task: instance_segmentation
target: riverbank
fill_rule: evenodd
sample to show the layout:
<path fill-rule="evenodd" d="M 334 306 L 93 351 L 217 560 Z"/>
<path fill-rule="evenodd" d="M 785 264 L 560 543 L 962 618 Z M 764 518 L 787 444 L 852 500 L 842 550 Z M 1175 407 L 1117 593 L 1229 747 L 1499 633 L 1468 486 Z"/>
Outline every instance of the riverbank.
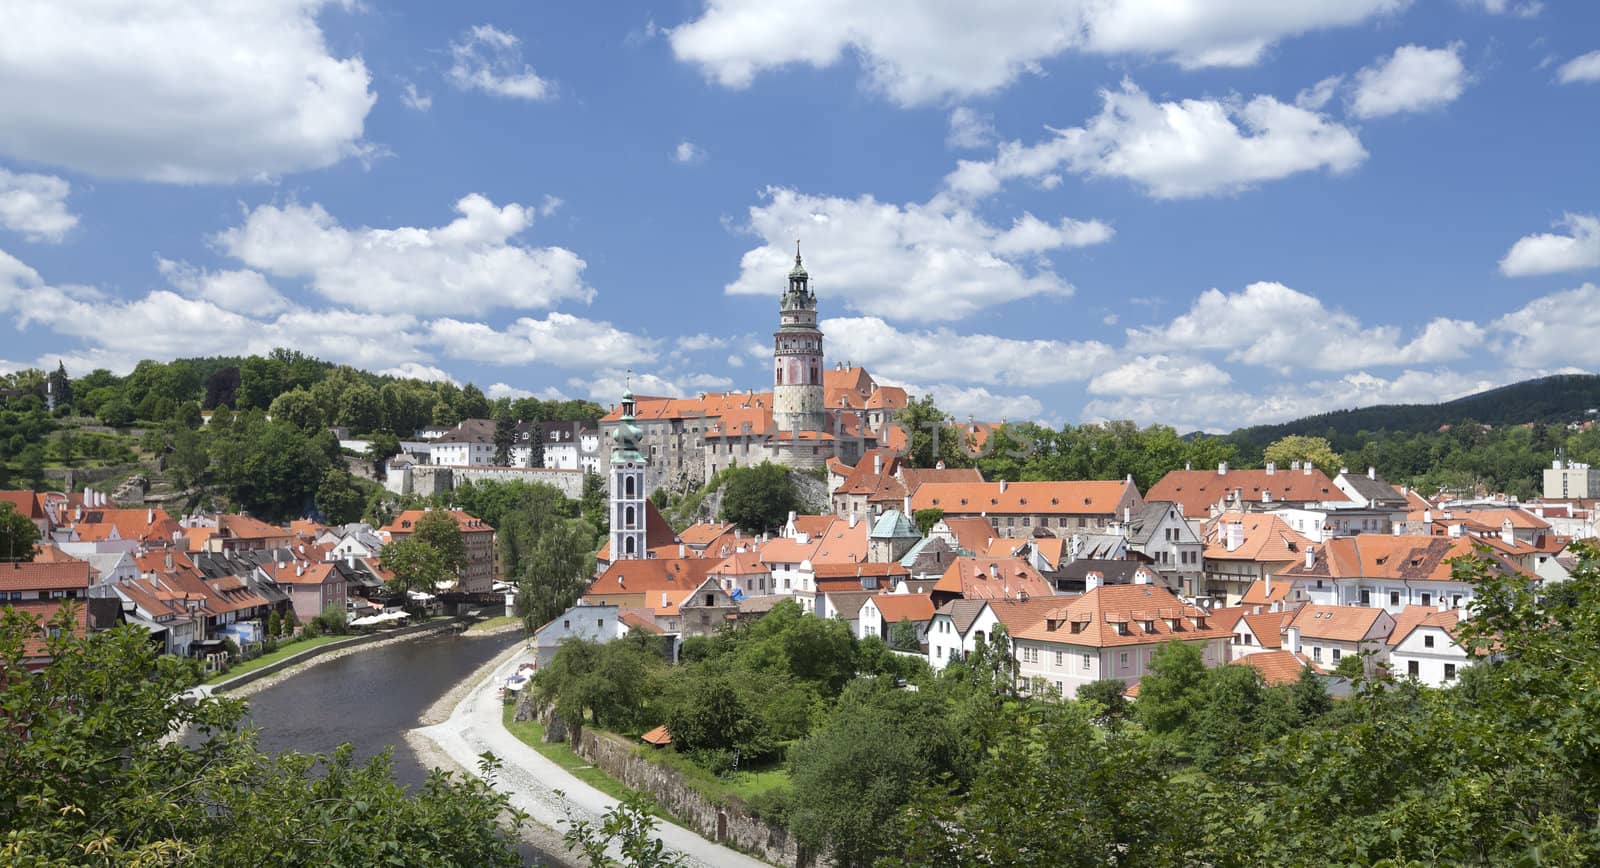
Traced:
<path fill-rule="evenodd" d="M 510 795 L 513 805 L 529 814 L 531 820 L 548 832 L 561 828 L 569 813 L 579 819 L 597 821 L 618 801 L 577 778 L 512 735 L 503 725 L 504 705 L 499 696 L 499 685 L 524 660 L 531 659 L 531 653 L 520 643 L 481 668 L 468 678 L 459 700 L 439 722 L 406 733 L 408 742 L 425 761 L 446 768 L 452 767 L 436 759 L 440 754 L 454 761 L 453 766 L 477 775 L 477 757 L 487 750 L 504 762 L 496 787 Z M 766 863 L 714 843 L 682 827 L 662 821 L 655 834 L 670 849 L 684 855 L 692 865 L 762 868 Z M 531 843 L 550 853 L 564 853 L 557 835 L 555 847 L 530 839 Z M 429 717 L 437 717 L 442 700 L 429 710 Z M 426 754 L 416 746 L 421 743 L 432 743 Z"/>
<path fill-rule="evenodd" d="M 355 636 L 308 648 L 265 667 L 260 667 L 214 684 L 205 684 L 193 689 L 203 695 L 222 694 L 236 698 L 245 698 L 270 688 L 312 667 L 353 654 L 382 648 L 397 643 L 460 629 L 466 620 L 458 618 L 449 618 L 401 629 L 389 634 L 374 634 Z"/>

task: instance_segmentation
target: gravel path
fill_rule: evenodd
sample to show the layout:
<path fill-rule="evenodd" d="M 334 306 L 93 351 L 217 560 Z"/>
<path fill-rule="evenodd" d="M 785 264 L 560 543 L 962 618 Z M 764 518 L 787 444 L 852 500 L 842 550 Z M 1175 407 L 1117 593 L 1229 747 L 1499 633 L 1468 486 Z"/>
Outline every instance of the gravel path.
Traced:
<path fill-rule="evenodd" d="M 437 749 L 419 753 L 431 764 L 440 753 L 454 760 L 456 766 L 475 773 L 479 755 L 488 750 L 504 762 L 496 787 L 510 794 L 512 803 L 548 830 L 563 828 L 568 807 L 580 818 L 597 819 L 618 802 L 574 777 L 508 732 L 502 724 L 503 708 L 497 688 L 519 663 L 532 657 L 521 643 L 469 677 L 462 697 L 443 721 L 408 732 L 410 743 L 429 742 Z M 722 846 L 674 824 L 658 821 L 657 836 L 670 848 L 686 856 L 691 865 L 744 868 L 761 868 L 768 864 Z M 559 844 L 552 848 L 533 838 L 535 845 L 561 853 Z M 438 704 L 423 719 L 434 719 Z M 563 790 L 565 797 L 557 797 L 555 790 Z"/>

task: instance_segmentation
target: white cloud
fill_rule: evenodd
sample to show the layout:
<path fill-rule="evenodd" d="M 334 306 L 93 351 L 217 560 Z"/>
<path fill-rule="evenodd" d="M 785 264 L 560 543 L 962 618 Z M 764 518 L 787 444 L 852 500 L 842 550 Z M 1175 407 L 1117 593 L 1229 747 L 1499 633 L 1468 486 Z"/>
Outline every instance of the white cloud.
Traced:
<path fill-rule="evenodd" d="M 210 271 L 193 266 L 186 262 L 157 258 L 158 270 L 176 288 L 189 297 L 209 301 L 224 309 L 247 314 L 258 314 L 278 312 L 288 306 L 287 300 L 258 272 L 246 269 L 236 270 Z"/>
<path fill-rule="evenodd" d="M 537 362 L 569 368 L 638 364 L 656 359 L 656 342 L 618 329 L 609 323 L 587 320 L 566 313 L 552 312 L 543 320 L 523 316 L 499 331 L 484 323 L 468 322 L 447 318 L 435 320 L 428 327 L 428 340 L 449 357 L 501 365 L 519 365 Z"/>
<path fill-rule="evenodd" d="M 425 112 L 432 108 L 432 97 L 419 91 L 415 84 L 408 82 L 405 86 L 401 97 L 402 103 L 409 108 L 421 112 Z"/>
<path fill-rule="evenodd" d="M 1479 8 L 1491 14 L 1508 14 L 1522 18 L 1529 18 L 1536 17 L 1543 9 L 1543 3 L 1538 0 L 1461 0 L 1463 5 Z"/>
<path fill-rule="evenodd" d="M 1274 423 L 1323 412 L 1389 403 L 1429 403 L 1450 400 L 1540 374 L 1534 371 L 1501 370 L 1478 374 L 1444 371 L 1406 370 L 1389 379 L 1362 371 L 1333 379 L 1291 384 L 1278 384 L 1255 393 L 1232 389 L 1201 389 L 1182 395 L 1133 396 L 1092 400 L 1083 408 L 1082 421 L 1130 419 L 1140 424 L 1165 423 L 1183 432 L 1194 430 L 1222 433 L 1243 426 Z"/>
<path fill-rule="evenodd" d="M 543 197 L 538 210 L 539 216 L 544 217 L 548 217 L 554 214 L 564 203 L 563 199 L 548 194 Z"/>
<path fill-rule="evenodd" d="M 1580 82 L 1600 82 L 1600 50 L 1595 50 L 1568 61 L 1559 67 L 1557 74 L 1558 81 L 1564 84 Z"/>
<path fill-rule="evenodd" d="M 1495 320 L 1492 326 L 1504 337 L 1498 348 L 1508 360 L 1522 366 L 1577 365 L 1600 367 L 1600 342 L 1594 338 L 1600 331 L 1600 286 L 1586 283 L 1577 288 L 1536 298 L 1522 307 Z"/>
<path fill-rule="evenodd" d="M 547 401 L 556 400 L 567 400 L 567 396 L 556 387 L 550 386 L 536 392 L 504 383 L 497 382 L 486 388 L 485 393 L 490 399 L 509 398 L 517 399 L 534 398 Z"/>
<path fill-rule="evenodd" d="M 983 115 L 968 107 L 958 106 L 949 114 L 949 131 L 946 138 L 946 144 L 953 148 L 974 149 L 986 147 L 994 143 L 995 131 L 992 116 Z"/>
<path fill-rule="evenodd" d="M 452 64 L 447 73 L 449 81 L 461 90 L 477 90 L 497 96 L 538 101 L 554 97 L 554 84 L 539 76 L 523 59 L 517 37 L 486 24 L 472 27 L 450 44 Z"/>
<path fill-rule="evenodd" d="M 1091 394 L 1131 396 L 1175 396 L 1227 386 L 1233 380 L 1229 374 L 1209 362 L 1187 357 L 1161 354 L 1138 357 L 1098 375 L 1089 382 L 1087 389 Z"/>
<path fill-rule="evenodd" d="M 640 396 L 681 396 L 697 394 L 702 391 L 724 391 L 733 383 L 729 379 L 707 374 L 690 374 L 683 377 L 665 378 L 653 373 L 631 372 L 622 368 L 605 368 L 586 378 L 575 377 L 568 380 L 568 385 L 602 406 L 611 407 L 627 389 Z"/>
<path fill-rule="evenodd" d="M 1104 242 L 1112 231 L 1097 221 L 1064 220 L 1053 225 L 1024 214 L 1009 230 L 993 226 L 962 205 L 940 196 L 925 204 L 894 205 L 864 195 L 854 199 L 808 195 L 784 188 L 767 188 L 765 204 L 751 207 L 748 229 L 764 243 L 742 255 L 740 277 L 725 289 L 731 295 L 779 296 L 793 261 L 794 238 L 802 238 L 812 249 L 826 251 L 826 257 L 810 264 L 822 305 L 842 304 L 864 313 L 919 320 L 959 319 L 985 307 L 1032 296 L 1070 294 L 1071 287 L 1035 254 Z"/>
<path fill-rule="evenodd" d="M 1352 25 L 1405 7 L 1409 0 L 1233 0 L 1227 3 L 1181 3 L 1170 0 L 1002 0 L 988 4 L 924 3 L 902 0 L 868 3 L 851 0 L 820 0 L 802 4 L 773 0 L 707 0 L 701 16 L 670 31 L 670 41 L 678 60 L 697 65 L 710 78 L 725 87 L 744 88 L 761 72 L 798 64 L 824 68 L 847 56 L 859 58 L 869 86 L 903 106 L 994 92 L 1026 73 L 1041 73 L 1041 63 L 1070 49 L 1106 53 L 1162 56 L 1185 66 L 1252 65 L 1277 40 L 1314 30 Z"/>
<path fill-rule="evenodd" d="M 455 204 L 459 217 L 442 227 L 344 228 L 319 205 L 259 206 L 248 214 L 243 224 L 216 235 L 217 246 L 246 264 L 280 278 L 305 278 L 316 291 L 335 302 L 369 310 L 403 310 L 420 313 L 475 313 L 497 308 L 545 308 L 565 300 L 589 301 L 594 293 L 581 279 L 586 263 L 573 252 L 559 247 L 529 247 L 513 240 L 533 223 L 534 208 L 513 203 L 501 207 L 479 194 L 467 194 Z"/>
<path fill-rule="evenodd" d="M 1331 100 L 1343 83 L 1344 79 L 1343 75 L 1333 75 L 1319 81 L 1311 87 L 1303 90 L 1298 93 L 1295 100 L 1295 106 L 1313 112 L 1321 111 Z"/>
<path fill-rule="evenodd" d="M 947 329 L 902 331 L 876 317 L 832 318 L 821 322 L 829 358 L 866 366 L 876 374 L 904 380 L 933 379 L 975 383 L 1033 386 L 1086 380 L 1115 360 L 1112 348 L 1097 341 L 1022 340 L 983 334 L 960 334 Z"/>
<path fill-rule="evenodd" d="M 706 151 L 701 147 L 687 140 L 682 140 L 674 149 L 672 155 L 672 161 L 682 164 L 696 163 L 704 161 L 707 156 Z"/>
<path fill-rule="evenodd" d="M 1571 235 L 1548 233 L 1525 236 L 1514 243 L 1499 265 L 1502 274 L 1513 277 L 1577 271 L 1600 267 L 1600 216 L 1568 213 L 1556 224 L 1570 229 Z"/>
<path fill-rule="evenodd" d="M 1156 103 L 1133 82 L 1125 80 L 1119 90 L 1102 90 L 1103 109 L 1083 127 L 1053 130 L 1054 138 L 1031 146 L 1014 141 L 1002 145 L 993 161 L 962 161 L 945 180 L 951 191 L 968 196 L 990 195 L 1012 178 L 1042 178 L 1062 167 L 1086 177 L 1121 178 L 1133 181 L 1155 198 L 1174 199 L 1234 193 L 1265 182 L 1323 168 L 1338 174 L 1353 169 L 1367 156 L 1355 132 L 1318 113 L 1262 95 L 1246 101 L 1203 99 Z"/>
<path fill-rule="evenodd" d="M 1439 318 L 1429 322 L 1415 338 L 1402 344 L 1399 328 L 1383 325 L 1367 328 L 1351 315 L 1327 308 L 1319 299 L 1275 282 L 1257 282 L 1232 295 L 1213 288 L 1201 294 L 1187 312 L 1162 325 L 1128 331 L 1128 345 L 1136 350 L 1225 351 L 1227 360 L 1280 369 L 1346 370 L 1375 365 L 1427 364 L 1463 358 L 1484 340 L 1484 330 L 1472 322 Z"/>
<path fill-rule="evenodd" d="M 439 368 L 415 362 L 408 362 L 378 371 L 377 374 L 400 378 L 421 380 L 433 382 L 443 382 L 456 383 L 457 381 L 446 372 Z"/>
<path fill-rule="evenodd" d="M 1364 68 L 1357 73 L 1351 111 L 1358 118 L 1373 118 L 1408 112 L 1420 112 L 1437 108 L 1456 100 L 1465 88 L 1468 76 L 1460 55 L 1462 43 L 1453 43 L 1443 49 L 1431 49 L 1416 45 L 1401 46 L 1389 57 L 1375 65 Z"/>
<path fill-rule="evenodd" d="M 704 333 L 698 333 L 675 339 L 672 343 L 674 350 L 685 353 L 702 351 L 709 349 L 719 349 L 727 346 L 728 342 L 725 338 Z"/>
<path fill-rule="evenodd" d="M 984 387 L 968 387 L 939 384 L 924 387 L 907 384 L 907 390 L 915 396 L 932 396 L 938 408 L 961 422 L 969 418 L 987 422 L 1037 420 L 1045 413 L 1045 406 L 1040 400 L 1029 394 L 997 394 Z"/>
<path fill-rule="evenodd" d="M 0 167 L 0 226 L 19 233 L 31 241 L 61 242 L 69 231 L 77 226 L 79 218 L 68 210 L 66 200 L 70 192 L 70 183 L 58 177 L 38 174 L 13 173 Z"/>
<path fill-rule="evenodd" d="M 330 0 L 244 0 L 227 3 L 115 0 L 91 3 L 56 0 L 7 0 L 0 13 L 0 152 L 21 160 L 63 166 L 94 175 L 166 182 L 199 183 L 251 180 L 322 167 L 370 150 L 362 141 L 364 120 L 374 101 L 367 69 L 359 57 L 331 57 L 315 18 Z"/>
<path fill-rule="evenodd" d="M 735 353 L 736 354 L 729 354 L 726 359 L 726 363 L 729 367 L 738 368 L 742 368 L 746 362 L 743 357 Z"/>

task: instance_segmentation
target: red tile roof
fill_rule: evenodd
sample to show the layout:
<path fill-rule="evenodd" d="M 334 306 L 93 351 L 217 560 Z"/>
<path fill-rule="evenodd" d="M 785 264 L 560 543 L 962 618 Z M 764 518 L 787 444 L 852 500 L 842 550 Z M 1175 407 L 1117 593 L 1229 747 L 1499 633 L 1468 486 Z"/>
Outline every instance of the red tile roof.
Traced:
<path fill-rule="evenodd" d="M 963 557 L 955 560 L 934 586 L 933 591 L 954 594 L 966 599 L 1010 599 L 1046 597 L 1054 595 L 1054 589 L 1038 572 L 1025 561 L 1017 558 L 987 558 Z"/>
<path fill-rule="evenodd" d="M 49 562 L 0 562 L 0 591 L 15 591 L 85 590 L 89 587 L 91 570 L 89 563 L 79 560 Z"/>
<path fill-rule="evenodd" d="M 880 594 L 867 600 L 877 608 L 884 622 L 890 624 L 897 623 L 903 619 L 918 623 L 930 620 L 935 612 L 930 594 Z"/>
<path fill-rule="evenodd" d="M 692 591 L 702 583 L 709 572 L 717 565 L 718 561 L 707 558 L 619 560 L 610 564 L 585 592 L 584 596 L 599 597 L 641 593 L 655 595 L 662 591 Z"/>
<path fill-rule="evenodd" d="M 1137 500 L 1139 494 L 1130 481 L 1025 482 L 1003 483 L 925 483 L 918 486 L 912 496 L 912 510 L 937 508 L 954 515 L 991 514 L 1115 515 L 1128 499 Z"/>
<path fill-rule="evenodd" d="M 1146 495 L 1147 500 L 1181 503 L 1187 517 L 1202 517 L 1208 515 L 1211 507 L 1239 490 L 1240 500 L 1245 503 L 1260 503 L 1263 491 L 1270 494 L 1272 502 L 1313 502 L 1322 501 L 1345 502 L 1350 499 L 1320 470 L 1313 468 L 1309 471 L 1290 469 L 1278 469 L 1271 473 L 1265 470 L 1248 470 L 1230 469 L 1225 474 L 1212 470 L 1172 470 L 1153 486 Z"/>
<path fill-rule="evenodd" d="M 414 531 L 415 525 L 429 510 L 405 510 L 381 530 L 392 535 L 397 534 L 408 535 Z M 455 510 L 432 510 L 446 513 L 455 519 L 462 533 L 493 533 L 495 528 L 462 510 Z"/>
<path fill-rule="evenodd" d="M 1298 654 L 1285 650 L 1276 650 L 1253 653 L 1231 662 L 1236 665 L 1246 665 L 1256 669 L 1267 686 L 1275 686 L 1300 682 L 1306 667 L 1310 666 L 1310 661 L 1302 654 Z"/>
<path fill-rule="evenodd" d="M 10 503 L 17 513 L 36 520 L 45 518 L 45 514 L 39 503 L 36 493 L 31 490 L 0 490 L 0 503 Z"/>
<path fill-rule="evenodd" d="M 1228 638 L 1229 632 L 1210 624 L 1208 613 L 1201 609 L 1187 605 L 1164 587 L 1147 585 L 1100 586 L 1084 594 L 1064 598 L 1058 607 L 1037 624 L 1015 635 L 1019 638 L 1093 647 L 1106 647 L 1157 643 L 1169 641 Z"/>

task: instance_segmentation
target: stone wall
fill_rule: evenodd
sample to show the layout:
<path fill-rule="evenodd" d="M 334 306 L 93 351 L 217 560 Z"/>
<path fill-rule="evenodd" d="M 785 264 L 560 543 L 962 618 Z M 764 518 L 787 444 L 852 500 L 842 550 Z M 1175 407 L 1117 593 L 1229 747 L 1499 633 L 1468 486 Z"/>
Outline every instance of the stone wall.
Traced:
<path fill-rule="evenodd" d="M 574 751 L 628 788 L 647 793 L 672 816 L 697 834 L 777 865 L 798 868 L 832 868 L 830 859 L 810 853 L 784 828 L 774 826 L 754 815 L 736 798 L 720 806 L 685 782 L 677 770 L 651 762 L 640 754 L 632 740 L 589 728 L 570 733 L 552 709 L 538 707 L 530 692 L 521 699 L 514 715 L 517 720 L 539 719 L 544 726 L 548 742 L 569 735 Z"/>

